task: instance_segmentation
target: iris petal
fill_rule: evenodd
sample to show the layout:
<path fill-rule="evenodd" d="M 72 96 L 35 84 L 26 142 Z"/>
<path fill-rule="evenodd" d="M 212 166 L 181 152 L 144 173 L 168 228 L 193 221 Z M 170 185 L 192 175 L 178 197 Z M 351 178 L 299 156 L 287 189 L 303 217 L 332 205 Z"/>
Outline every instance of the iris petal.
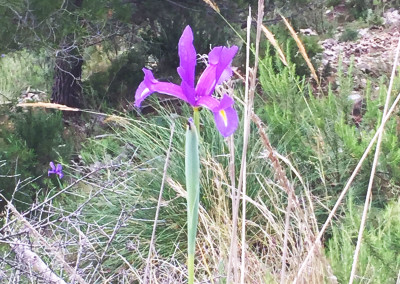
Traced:
<path fill-rule="evenodd" d="M 194 81 L 196 61 L 196 51 L 193 44 L 193 33 L 190 27 L 191 26 L 187 26 L 184 31 L 179 41 L 178 48 L 178 52 L 180 60 L 180 65 L 177 70 L 179 75 L 186 84 L 190 87 L 194 88 Z"/>
<path fill-rule="evenodd" d="M 176 97 L 185 101 L 188 102 L 184 93 L 183 92 L 181 87 L 173 83 L 161 82 L 155 79 L 151 71 L 144 68 L 143 71 L 145 74 L 144 80 L 140 84 L 135 94 L 135 106 L 140 107 L 142 101 L 153 93 L 156 92 Z"/>
<path fill-rule="evenodd" d="M 238 126 L 238 121 L 239 121 L 237 112 L 233 109 L 234 100 L 230 97 L 228 95 L 224 95 L 219 104 L 213 111 L 215 123 L 217 128 L 221 134 L 225 137 L 229 136 L 235 132 Z"/>
<path fill-rule="evenodd" d="M 229 107 L 229 108 L 215 112 L 213 113 L 216 126 L 219 131 L 224 137 L 228 137 L 229 136 L 235 132 L 238 126 L 238 116 L 237 112 L 232 108 L 234 107 Z"/>
<path fill-rule="evenodd" d="M 202 96 L 204 97 L 200 97 L 197 102 L 197 106 L 201 106 L 207 108 L 212 111 L 216 110 L 219 107 L 220 103 L 218 100 L 211 96 Z"/>
<path fill-rule="evenodd" d="M 220 46 L 212 49 L 208 56 L 209 58 L 209 64 L 200 77 L 196 87 L 197 96 L 208 96 L 212 94 L 214 90 L 216 85 L 220 84 L 224 81 L 228 79 L 232 76 L 232 70 L 230 65 L 234 57 L 238 50 L 238 46 L 233 46 L 229 48 Z"/>

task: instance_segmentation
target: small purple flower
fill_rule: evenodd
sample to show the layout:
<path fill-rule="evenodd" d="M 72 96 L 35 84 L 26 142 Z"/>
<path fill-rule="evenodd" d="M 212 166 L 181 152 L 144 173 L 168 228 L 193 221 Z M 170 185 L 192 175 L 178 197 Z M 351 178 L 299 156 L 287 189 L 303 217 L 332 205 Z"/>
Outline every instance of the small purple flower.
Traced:
<path fill-rule="evenodd" d="M 5 54 L 1 54 L 1 56 L 2 58 L 6 56 Z"/>
<path fill-rule="evenodd" d="M 56 174 L 59 176 L 60 180 L 64 175 L 62 171 L 62 166 L 63 165 L 59 164 L 58 163 L 56 167 L 52 161 L 51 160 L 50 165 L 51 169 L 48 172 L 48 176 L 50 176 L 50 174 Z"/>
<path fill-rule="evenodd" d="M 182 80 L 180 86 L 175 84 L 159 81 L 154 78 L 153 73 L 149 70 L 143 67 L 144 79 L 136 90 L 135 99 L 135 106 L 140 107 L 142 101 L 150 95 L 155 92 L 161 93 L 173 96 L 183 100 L 194 107 L 205 107 L 212 110 L 217 128 L 224 137 L 227 137 L 234 133 L 238 125 L 238 117 L 237 112 L 233 109 L 234 100 L 226 94 L 219 100 L 212 96 L 216 86 L 229 79 L 232 75 L 231 63 L 238 50 L 237 46 L 228 47 L 220 46 L 213 48 L 208 55 L 208 66 L 201 75 L 196 86 L 194 85 L 196 60 L 196 51 L 193 45 L 193 33 L 189 25 L 184 31 L 179 41 L 178 48 L 178 52 L 180 59 L 180 65 L 177 69 L 178 73 Z"/>

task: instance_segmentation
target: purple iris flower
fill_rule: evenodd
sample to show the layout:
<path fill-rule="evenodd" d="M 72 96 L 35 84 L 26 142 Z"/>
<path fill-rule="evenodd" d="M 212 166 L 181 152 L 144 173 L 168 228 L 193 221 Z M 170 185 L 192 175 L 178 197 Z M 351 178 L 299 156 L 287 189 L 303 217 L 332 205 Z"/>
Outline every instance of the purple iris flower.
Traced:
<path fill-rule="evenodd" d="M 59 164 L 58 163 L 56 167 L 52 161 L 51 160 L 50 165 L 51 169 L 48 172 L 48 176 L 50 176 L 50 174 L 56 174 L 59 176 L 60 180 L 64 175 L 62 171 L 62 166 L 63 165 Z"/>
<path fill-rule="evenodd" d="M 156 92 L 173 96 L 183 100 L 194 107 L 206 107 L 212 111 L 217 128 L 224 137 L 227 137 L 234 133 L 238 125 L 238 117 L 237 112 L 233 109 L 234 100 L 226 94 L 219 100 L 212 96 L 216 86 L 229 79 L 232 75 L 231 63 L 238 50 L 237 46 L 228 47 L 220 46 L 213 48 L 208 55 L 208 65 L 200 77 L 195 87 L 195 81 L 196 51 L 193 45 L 193 33 L 189 25 L 183 32 L 178 45 L 178 52 L 180 59 L 180 65 L 177 69 L 178 73 L 182 80 L 180 85 L 159 81 L 154 78 L 153 73 L 149 70 L 143 67 L 144 79 L 140 84 L 135 95 L 135 106 L 140 107 L 143 100 L 153 93 Z"/>

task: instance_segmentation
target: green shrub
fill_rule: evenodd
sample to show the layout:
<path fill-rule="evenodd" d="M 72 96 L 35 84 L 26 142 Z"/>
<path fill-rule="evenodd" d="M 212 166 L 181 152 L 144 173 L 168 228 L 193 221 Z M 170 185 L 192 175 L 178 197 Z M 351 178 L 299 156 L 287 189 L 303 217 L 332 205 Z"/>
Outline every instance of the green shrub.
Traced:
<path fill-rule="evenodd" d="M 337 80 L 340 87 L 336 93 L 329 89 L 328 93 L 318 98 L 313 96 L 305 83 L 304 77 L 297 76 L 292 62 L 288 68 L 273 63 L 280 59 L 268 57 L 261 60 L 259 78 L 265 98 L 266 104 L 263 110 L 259 111 L 260 115 L 267 123 L 271 142 L 281 154 L 292 156 L 296 162 L 301 173 L 307 173 L 307 179 L 315 195 L 334 199 L 345 183 L 375 132 L 376 127 L 380 121 L 382 107 L 386 92 L 386 88 L 382 84 L 378 94 L 372 93 L 371 87 L 365 90 L 365 94 L 367 107 L 361 125 L 357 128 L 351 117 L 352 107 L 352 102 L 348 97 L 353 89 L 352 66 L 347 70 L 346 75 L 339 67 Z M 378 171 L 382 174 L 382 179 L 376 179 L 376 187 L 384 192 L 386 187 L 384 180 L 388 179 L 392 184 L 400 184 L 398 167 L 400 143 L 397 138 L 396 119 L 392 119 L 388 122 L 383 142 L 381 159 Z M 353 184 L 356 201 L 364 195 L 364 187 L 370 175 L 368 165 L 361 170 L 358 178 Z M 383 194 L 374 200 L 376 206 L 383 206 L 389 198 L 388 194 Z M 370 156 L 367 160 L 367 165 L 372 160 Z"/>
<path fill-rule="evenodd" d="M 281 25 L 277 25 L 271 28 L 271 30 L 275 35 L 278 42 L 285 43 L 284 54 L 285 52 L 287 60 L 293 63 L 297 75 L 301 76 L 310 74 L 309 69 L 298 49 L 298 47 L 294 39 L 290 35 L 285 26 Z M 318 56 L 323 50 L 318 41 L 319 40 L 317 36 L 305 36 L 299 35 L 302 42 L 306 50 L 307 54 L 314 66 L 316 66 L 316 61 L 318 58 Z M 266 55 L 274 57 L 275 53 L 275 49 L 267 47 L 266 51 Z M 269 46 L 268 41 L 265 41 L 265 46 Z M 279 65 L 280 65 L 279 61 L 274 63 Z"/>
<path fill-rule="evenodd" d="M 13 116 L 13 120 L 15 127 L 15 134 L 26 144 L 27 148 L 32 149 L 37 157 L 39 163 L 47 163 L 59 154 L 62 156 L 69 153 L 71 149 L 67 144 L 63 137 L 63 131 L 64 129 L 61 112 L 47 112 L 41 109 L 26 109 L 28 110 L 16 114 Z"/>
<path fill-rule="evenodd" d="M 120 55 L 112 61 L 110 66 L 106 67 L 106 69 L 92 74 L 84 84 L 85 93 L 88 94 L 86 101 L 86 104 L 93 108 L 97 108 L 102 105 L 107 104 L 110 106 L 118 106 L 122 103 L 125 103 L 128 97 L 132 96 L 132 91 L 143 79 L 143 73 L 141 70 L 145 64 L 146 59 L 141 53 L 134 49 L 130 49 L 130 50 Z"/>
<path fill-rule="evenodd" d="M 29 183 L 30 180 L 36 176 L 33 174 L 37 168 L 44 168 L 41 166 L 37 167 L 36 155 L 33 150 L 28 148 L 23 140 L 13 134 L 8 134 L 0 143 L 0 147 L 3 151 L 0 151 L 0 159 L 1 163 L 0 168 L 0 193 L 4 195 L 7 199 L 12 201 L 19 210 L 28 208 L 32 202 L 34 193 L 33 193 L 32 188 Z M 5 203 L 0 201 L 0 213 L 4 210 Z M 18 185 L 21 180 L 22 184 Z"/>
<path fill-rule="evenodd" d="M 72 149 L 71 142 L 63 137 L 63 132 L 64 128 L 62 120 L 61 112 L 47 112 L 41 109 L 27 109 L 27 110 L 10 115 L 13 125 L 13 129 L 4 129 L 0 132 L 2 137 L 0 145 L 2 150 L 0 153 L 0 158 L 4 163 L 0 170 L 0 190 L 8 200 L 13 196 L 15 205 L 19 210 L 27 208 L 32 202 L 36 190 L 45 184 L 43 179 L 36 179 L 41 176 L 47 177 L 47 171 L 49 167 L 49 162 L 59 159 L 68 158 Z M 13 195 L 18 183 L 18 191 Z"/>
<path fill-rule="evenodd" d="M 339 39 L 340 42 L 343 42 L 354 41 L 358 39 L 358 31 L 352 30 L 354 29 L 346 28 L 344 32 L 341 35 Z"/>
<path fill-rule="evenodd" d="M 383 21 L 384 19 L 379 15 L 377 10 L 368 9 L 367 11 L 367 15 L 365 19 L 366 22 L 370 25 L 376 25 L 380 26 L 383 25 Z"/>
<path fill-rule="evenodd" d="M 47 52 L 41 50 L 35 53 L 30 53 L 26 51 L 22 51 L 6 54 L 5 57 L 0 58 L 0 101 L 14 101 L 29 87 L 32 89 L 37 89 L 44 92 L 48 92 L 51 89 L 53 73 L 53 60 Z"/>
<path fill-rule="evenodd" d="M 400 250 L 400 199 L 388 203 L 384 209 L 372 209 L 369 214 L 367 225 L 363 235 L 363 239 L 357 267 L 357 277 L 361 280 L 356 283 L 395 283 L 397 278 L 400 267 L 400 256 L 398 253 Z M 338 279 L 339 284 L 348 282 L 352 265 L 354 252 L 357 241 L 358 232 L 362 213 L 362 207 L 354 205 L 353 199 L 349 198 L 345 211 L 346 213 L 342 219 L 340 224 L 334 226 L 332 232 L 334 233 L 328 243 L 326 252 L 332 266 L 333 273 Z"/>

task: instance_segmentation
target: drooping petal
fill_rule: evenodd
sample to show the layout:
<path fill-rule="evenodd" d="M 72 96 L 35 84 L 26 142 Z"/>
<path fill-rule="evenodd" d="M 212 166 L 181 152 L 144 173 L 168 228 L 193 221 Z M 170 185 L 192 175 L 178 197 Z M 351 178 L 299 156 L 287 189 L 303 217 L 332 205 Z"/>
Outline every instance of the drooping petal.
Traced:
<path fill-rule="evenodd" d="M 225 137 L 229 136 L 235 132 L 238 126 L 238 121 L 239 121 L 237 113 L 233 107 L 234 101 L 230 96 L 224 95 L 218 107 L 214 109 L 213 113 L 216 126 L 220 133 Z"/>
<path fill-rule="evenodd" d="M 49 164 L 51 168 L 52 169 L 48 170 L 48 175 L 49 177 L 51 173 L 52 174 L 56 173 L 56 168 L 53 162 L 51 161 Z"/>
<path fill-rule="evenodd" d="M 201 106 L 207 108 L 212 111 L 216 110 L 219 107 L 220 103 L 217 99 L 211 96 L 203 96 L 198 99 L 196 106 Z"/>
<path fill-rule="evenodd" d="M 61 164 L 57 164 L 56 171 L 57 172 L 62 172 L 62 165 Z"/>
<path fill-rule="evenodd" d="M 142 101 L 153 93 L 156 92 L 173 96 L 183 100 L 187 102 L 186 96 L 184 94 L 181 87 L 173 83 L 161 82 L 155 79 L 153 73 L 149 70 L 143 67 L 143 71 L 145 74 L 144 80 L 140 84 L 135 94 L 135 106 L 140 107 Z"/>
<path fill-rule="evenodd" d="M 229 48 L 221 46 L 212 49 L 208 56 L 209 64 L 200 77 L 196 87 L 196 93 L 199 97 L 202 96 L 207 96 L 212 94 L 214 90 L 216 85 L 221 84 L 223 81 L 228 79 L 232 74 L 232 70 L 230 66 L 234 56 L 237 52 L 238 48 L 237 46 L 233 46 Z"/>
<path fill-rule="evenodd" d="M 180 60 L 180 65 L 177 70 L 180 76 L 185 83 L 190 87 L 194 88 L 194 81 L 196 61 L 196 51 L 193 44 L 193 33 L 190 26 L 186 26 L 179 41 L 178 48 L 178 52 Z"/>

